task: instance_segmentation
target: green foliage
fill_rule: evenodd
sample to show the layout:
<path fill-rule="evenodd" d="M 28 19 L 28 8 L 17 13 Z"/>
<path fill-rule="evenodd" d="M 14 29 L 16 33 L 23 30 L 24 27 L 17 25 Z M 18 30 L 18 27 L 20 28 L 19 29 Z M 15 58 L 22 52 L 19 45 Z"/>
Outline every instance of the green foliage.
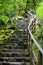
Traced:
<path fill-rule="evenodd" d="M 37 8 L 36 11 L 41 19 L 43 19 L 43 2 L 41 2 Z"/>
<path fill-rule="evenodd" d="M 4 30 L 0 30 L 0 44 L 3 43 L 4 40 L 6 40 L 11 37 L 14 32 L 14 30 L 11 30 L 8 29 Z"/>
<path fill-rule="evenodd" d="M 16 9 L 17 5 L 16 0 L 1 0 L 0 3 L 0 14 L 3 14 L 8 15 L 14 13 L 12 12 L 16 12 Z"/>
<path fill-rule="evenodd" d="M 2 15 L 0 15 L 0 21 L 2 21 L 2 23 L 6 25 L 8 22 L 8 18 L 9 20 L 8 16 Z"/>
<path fill-rule="evenodd" d="M 32 8 L 33 5 L 32 0 L 27 0 L 26 7 L 27 10 L 33 9 Z"/>
<path fill-rule="evenodd" d="M 0 44 L 3 44 L 4 41 L 10 38 L 13 36 L 13 34 L 15 33 L 15 31 L 17 31 L 19 27 L 18 26 L 17 27 L 15 21 L 14 22 L 12 22 L 13 24 L 10 23 L 10 24 L 4 25 L 3 27 L 2 25 L 0 26 Z M 2 26 L 2 27 L 1 26 Z"/>
<path fill-rule="evenodd" d="M 43 25 L 42 23 L 39 27 L 38 34 L 38 38 L 40 41 L 39 42 L 43 48 L 42 42 L 43 44 Z"/>
<path fill-rule="evenodd" d="M 41 24 L 37 25 L 36 26 L 36 30 L 34 34 L 35 39 L 39 42 L 42 48 L 43 48 L 43 43 L 42 45 L 43 41 L 43 23 L 41 21 Z"/>
<path fill-rule="evenodd" d="M 28 0 L 17 0 L 18 6 L 18 14 L 21 15 L 25 13 L 24 9 L 26 8 L 26 1 Z"/>
<path fill-rule="evenodd" d="M 4 24 L 7 24 L 8 18 L 9 17 L 15 16 L 17 11 L 17 4 L 16 0 L 0 0 L 0 19 L 2 19 Z"/>
<path fill-rule="evenodd" d="M 26 9 L 27 11 L 33 9 L 35 10 L 37 5 L 38 5 L 39 1 L 40 0 L 27 0 L 26 5 Z"/>
<path fill-rule="evenodd" d="M 41 22 L 39 22 L 39 25 L 36 25 L 36 30 L 35 35 L 34 35 L 36 39 L 40 44 L 40 45 L 43 49 L 43 1 L 41 0 L 39 2 L 39 4 L 36 9 L 36 11 L 39 16 L 41 20 Z"/>

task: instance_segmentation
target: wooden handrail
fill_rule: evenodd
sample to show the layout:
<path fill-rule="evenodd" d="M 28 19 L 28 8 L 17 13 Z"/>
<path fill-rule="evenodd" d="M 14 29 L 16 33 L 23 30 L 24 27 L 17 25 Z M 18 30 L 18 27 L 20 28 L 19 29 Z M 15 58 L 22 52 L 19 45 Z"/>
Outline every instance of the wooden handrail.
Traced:
<path fill-rule="evenodd" d="M 29 22 L 28 26 L 28 30 L 29 40 L 30 52 L 30 63 L 31 61 L 30 65 L 34 65 L 34 63 L 34 57 L 35 57 L 37 64 L 35 64 L 36 65 L 42 65 L 42 60 L 43 50 L 39 44 L 35 39 L 33 35 L 33 34 L 35 31 L 36 20 L 36 16 L 35 18 L 33 14 L 32 13 L 33 16 L 32 21 Z M 32 45 L 35 44 L 37 46 L 38 50 L 38 59 L 37 56 L 35 54 L 34 50 Z M 31 14 L 30 13 L 30 15 L 31 15 Z"/>
<path fill-rule="evenodd" d="M 34 44 L 36 44 L 36 45 L 42 54 L 43 54 L 43 50 L 40 46 L 39 44 L 34 38 L 28 26 L 28 30 L 30 34 L 32 41 L 33 39 Z"/>

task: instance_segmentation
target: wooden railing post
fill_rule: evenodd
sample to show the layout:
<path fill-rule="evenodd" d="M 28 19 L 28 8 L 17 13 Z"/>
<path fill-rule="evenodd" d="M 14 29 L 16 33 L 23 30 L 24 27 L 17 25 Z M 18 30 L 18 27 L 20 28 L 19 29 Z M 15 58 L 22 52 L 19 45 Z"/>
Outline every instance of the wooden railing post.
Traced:
<path fill-rule="evenodd" d="M 30 52 L 30 65 L 34 65 L 34 60 L 33 51 L 32 53 L 33 49 L 33 39 L 32 41 L 30 34 L 29 36 L 29 40 Z M 35 22 L 33 19 L 32 24 L 30 28 L 32 33 L 36 30 L 34 30 L 35 28 L 34 29 Z M 32 27 L 32 28 L 31 29 L 31 27 Z"/>
<path fill-rule="evenodd" d="M 33 48 L 33 42 L 29 33 L 29 47 L 30 59 L 30 65 L 34 65 L 33 61 L 34 59 L 33 52 L 32 54 Z"/>
<path fill-rule="evenodd" d="M 32 49 L 31 40 L 31 36 L 29 34 L 29 42 L 30 54 L 30 65 L 33 65 L 32 60 Z"/>
<path fill-rule="evenodd" d="M 38 57 L 38 65 L 42 65 L 42 54 L 39 50 Z"/>
<path fill-rule="evenodd" d="M 33 42 L 31 38 L 30 47 L 30 53 L 31 61 L 31 65 L 34 65 L 34 56 L 32 50 L 33 52 Z"/>

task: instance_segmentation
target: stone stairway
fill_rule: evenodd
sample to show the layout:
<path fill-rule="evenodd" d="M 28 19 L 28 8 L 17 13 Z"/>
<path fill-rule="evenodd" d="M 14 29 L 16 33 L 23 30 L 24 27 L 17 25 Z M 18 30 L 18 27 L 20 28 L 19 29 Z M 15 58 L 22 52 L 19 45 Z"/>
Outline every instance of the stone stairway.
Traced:
<path fill-rule="evenodd" d="M 7 40 L 7 42 L 3 44 L 0 45 L 2 47 L 1 51 L 2 50 L 1 54 L 0 55 L 0 65 L 30 65 L 30 60 L 28 48 L 27 41 L 28 41 L 27 34 L 27 19 L 26 21 L 22 20 L 18 20 L 17 23 L 18 27 L 19 25 L 19 30 L 16 31 L 13 35 L 11 39 Z M 24 28 L 23 26 L 24 24 Z"/>

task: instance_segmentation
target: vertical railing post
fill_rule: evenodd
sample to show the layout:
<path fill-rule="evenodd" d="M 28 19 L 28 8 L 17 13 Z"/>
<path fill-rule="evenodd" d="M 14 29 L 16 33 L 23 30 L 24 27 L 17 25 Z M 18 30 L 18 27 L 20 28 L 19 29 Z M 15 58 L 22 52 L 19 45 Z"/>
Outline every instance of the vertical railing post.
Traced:
<path fill-rule="evenodd" d="M 32 59 L 33 60 L 32 48 L 32 42 L 33 44 L 31 37 L 29 33 L 29 47 L 30 59 L 30 65 L 33 65 Z M 31 31 L 32 33 L 32 28 L 30 26 Z M 32 23 L 33 25 L 33 22 Z"/>
<path fill-rule="evenodd" d="M 39 50 L 38 57 L 38 65 L 42 65 L 42 54 Z"/>
<path fill-rule="evenodd" d="M 27 21 L 27 47 L 29 52 L 30 47 L 29 42 L 29 33 L 28 29 L 29 21 Z M 29 53 L 29 55 L 30 55 L 30 54 Z"/>
<path fill-rule="evenodd" d="M 32 48 L 31 41 L 31 36 L 29 34 L 29 42 L 30 54 L 30 65 L 33 65 L 32 60 L 32 50 L 31 46 Z"/>
<path fill-rule="evenodd" d="M 32 40 L 30 35 L 29 34 L 29 39 L 30 51 L 30 65 L 34 65 L 34 61 L 33 63 L 34 59 L 33 52 L 32 53 L 33 49 L 33 40 Z M 31 32 L 33 32 L 33 26 L 32 28 L 30 27 L 31 28 Z M 32 20 L 32 26 L 34 22 Z"/>
<path fill-rule="evenodd" d="M 31 58 L 31 49 L 30 45 L 31 47 L 30 42 L 30 38 L 31 40 L 30 33 L 28 36 L 29 41 L 28 39 L 29 44 L 28 42 L 29 47 L 29 51 L 30 59 L 30 65 L 32 65 Z"/>
<path fill-rule="evenodd" d="M 33 52 L 33 40 L 31 38 L 31 45 L 30 43 L 31 47 L 30 45 L 31 50 L 30 50 L 31 62 L 32 64 L 30 65 L 34 65 L 34 56 L 32 50 Z"/>

